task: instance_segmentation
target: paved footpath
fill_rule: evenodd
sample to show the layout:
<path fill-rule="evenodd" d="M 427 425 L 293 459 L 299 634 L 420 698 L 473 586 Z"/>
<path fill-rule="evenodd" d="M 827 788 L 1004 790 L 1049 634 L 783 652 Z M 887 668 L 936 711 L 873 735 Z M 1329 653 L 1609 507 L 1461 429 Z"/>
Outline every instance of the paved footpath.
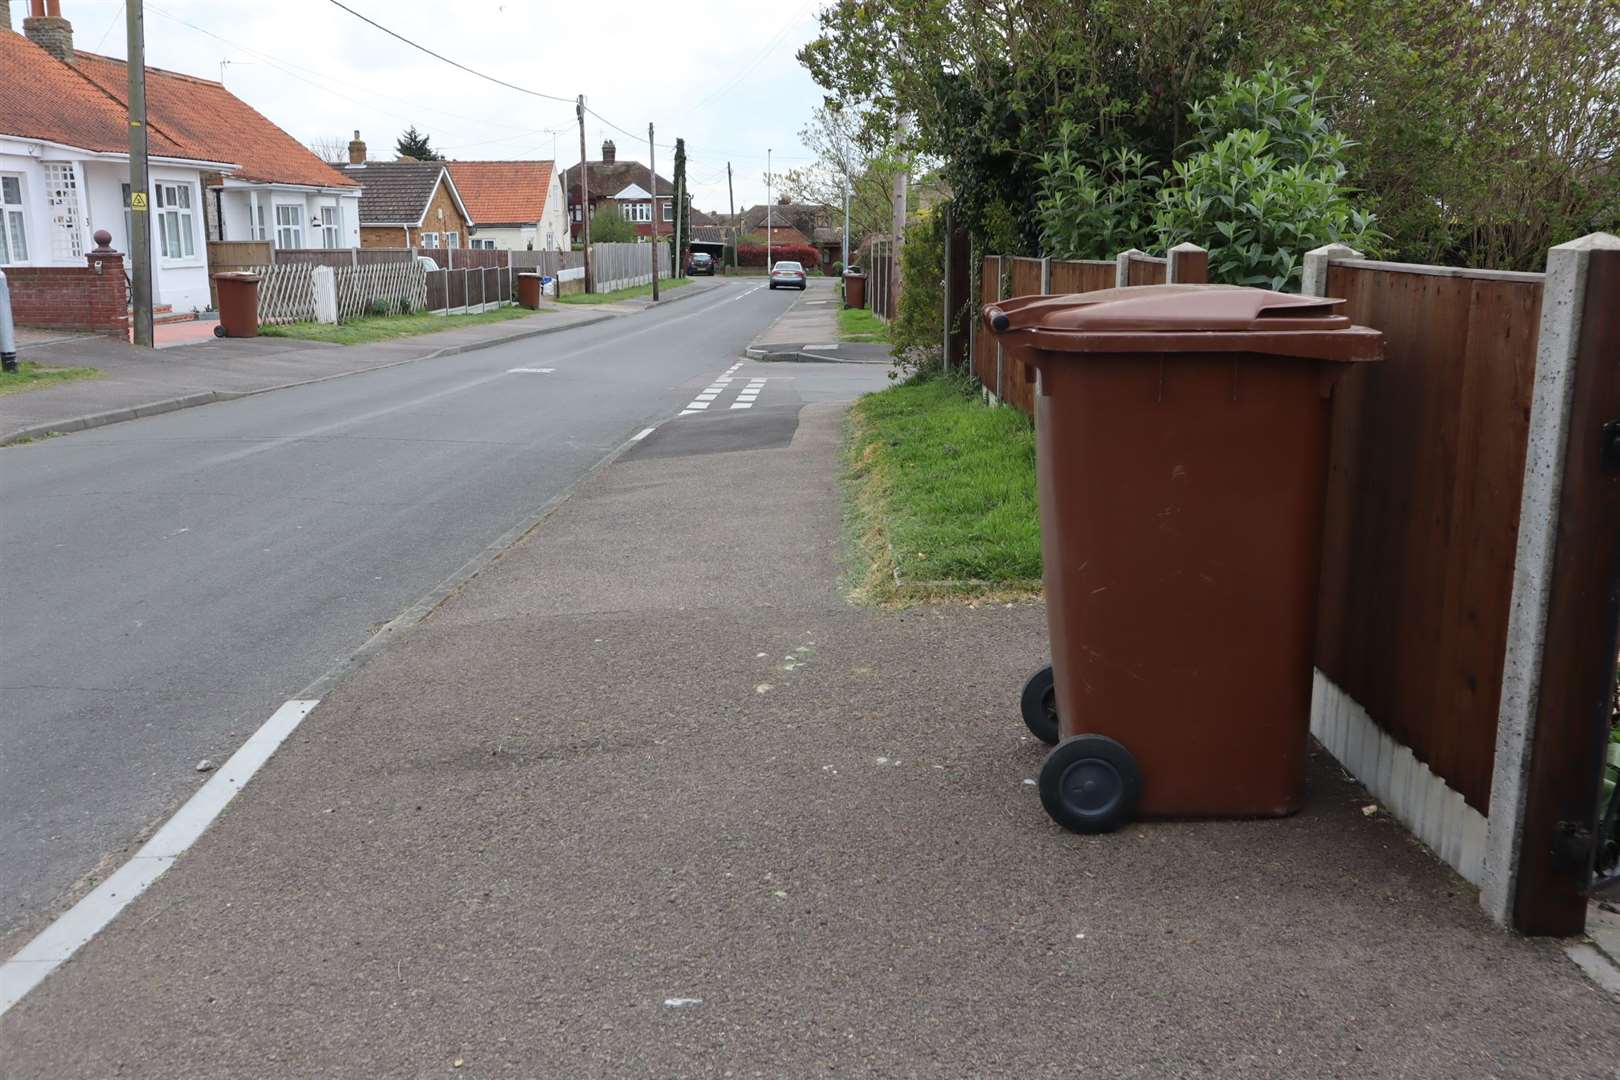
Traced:
<path fill-rule="evenodd" d="M 841 586 L 840 401 L 883 377 L 877 368 L 743 363 L 705 409 L 670 421 L 585 485 L 537 530 L 326 697 L 197 846 L 64 967 L 0 1020 L 0 1057 L 6 1077 L 873 1077 L 1612 1078 L 1620 1052 L 1620 1005 L 1584 980 L 1555 944 L 1514 938 L 1488 926 L 1470 889 L 1383 816 L 1363 817 L 1367 797 L 1316 754 L 1306 810 L 1286 821 L 1142 823 L 1109 838 L 1069 836 L 1048 823 L 1031 783 L 1041 755 L 1015 717 L 1019 683 L 1044 655 L 1044 616 L 1039 604 L 874 611 L 847 605 Z M 758 377 L 768 381 L 747 410 L 729 408 Z"/>

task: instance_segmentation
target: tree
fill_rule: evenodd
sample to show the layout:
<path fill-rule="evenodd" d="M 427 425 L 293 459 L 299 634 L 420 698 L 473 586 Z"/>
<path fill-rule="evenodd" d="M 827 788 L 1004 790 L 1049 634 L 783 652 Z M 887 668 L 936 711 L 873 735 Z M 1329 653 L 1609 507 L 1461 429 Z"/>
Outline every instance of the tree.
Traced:
<path fill-rule="evenodd" d="M 334 165 L 345 165 L 349 163 L 348 145 L 350 141 L 339 135 L 328 135 L 315 138 L 306 144 L 307 148 L 324 162 Z"/>
<path fill-rule="evenodd" d="M 800 132 L 800 140 L 815 156 L 814 163 L 788 172 L 772 179 L 792 202 L 824 206 L 841 227 L 846 176 L 849 183 L 850 207 L 850 245 L 852 252 L 866 236 L 891 233 L 893 218 L 892 196 L 894 180 L 899 174 L 917 169 L 916 157 L 899 142 L 899 128 L 884 136 L 884 145 L 867 150 L 859 138 L 863 122 L 858 111 L 823 105 Z"/>
<path fill-rule="evenodd" d="M 673 205 L 674 223 L 673 235 L 678 238 L 682 248 L 689 246 L 691 241 L 690 213 L 691 195 L 687 174 L 687 160 L 683 138 L 678 137 L 675 143 L 673 173 L 674 188 L 670 193 Z M 682 276 L 686 262 L 683 250 L 678 249 L 672 244 L 671 256 L 672 262 L 671 275 Z"/>
<path fill-rule="evenodd" d="M 399 138 L 396 144 L 396 151 L 401 158 L 423 161 L 443 161 L 444 156 L 432 149 L 427 134 L 420 133 L 412 124 Z"/>
<path fill-rule="evenodd" d="M 592 243 L 613 243 L 636 242 L 639 238 L 634 224 L 624 218 L 618 206 L 610 202 L 601 202 L 591 214 L 590 223 L 590 234 Z"/>

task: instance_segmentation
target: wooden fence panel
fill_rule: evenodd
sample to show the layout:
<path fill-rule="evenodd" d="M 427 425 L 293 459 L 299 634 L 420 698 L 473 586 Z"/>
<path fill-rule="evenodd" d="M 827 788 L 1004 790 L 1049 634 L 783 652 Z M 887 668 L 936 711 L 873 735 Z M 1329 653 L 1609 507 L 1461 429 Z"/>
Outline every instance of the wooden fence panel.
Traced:
<path fill-rule="evenodd" d="M 334 270 L 339 322 L 369 315 L 374 305 L 381 305 L 391 314 L 425 310 L 427 306 L 426 272 L 417 262 L 384 262 L 352 267 L 339 267 Z"/>
<path fill-rule="evenodd" d="M 1116 268 L 1112 261 L 1093 260 L 1061 261 L 1054 260 L 1051 264 L 1051 291 L 1055 294 L 1068 294 L 1093 291 L 1114 287 Z"/>
<path fill-rule="evenodd" d="M 1167 283 L 1168 271 L 1167 259 L 1148 256 L 1132 256 L 1127 263 L 1127 284 L 1131 286 L 1163 284 Z"/>
<path fill-rule="evenodd" d="M 1010 352 L 1003 349 L 1002 391 L 1003 401 L 1032 418 L 1034 413 L 1034 384 L 1031 380 L 1032 372 L 1026 371 L 1026 366 Z M 1007 293 L 1011 296 L 1038 295 L 1042 293 L 1042 260 L 1038 258 L 1015 257 L 1010 260 L 1010 282 Z"/>
<path fill-rule="evenodd" d="M 218 309 L 217 289 L 212 280 L 212 274 L 255 269 L 270 264 L 272 260 L 272 245 L 267 241 L 211 241 L 206 244 L 210 283 L 211 307 Z"/>
<path fill-rule="evenodd" d="M 1486 275 L 1432 268 L 1349 262 L 1331 266 L 1326 294 L 1347 299 L 1346 313 L 1356 322 L 1385 332 L 1385 361 L 1346 372 L 1335 396 L 1320 592 L 1316 665 L 1482 814 L 1488 807 L 1542 288 L 1540 275 Z"/>
<path fill-rule="evenodd" d="M 303 249 L 281 248 L 274 251 L 273 261 L 278 264 L 307 265 L 311 266 L 350 267 L 355 264 L 355 257 L 352 253 L 352 249 Z"/>
<path fill-rule="evenodd" d="M 995 335 L 986 329 L 977 311 L 973 315 L 979 322 L 974 340 L 973 370 L 981 384 L 995 393 L 997 380 L 996 362 L 997 342 Z M 995 256 L 987 256 L 982 259 L 980 271 L 979 296 L 979 308 L 998 299 L 1001 259 Z"/>
<path fill-rule="evenodd" d="M 261 325 L 313 321 L 315 317 L 315 293 L 313 280 L 314 264 L 290 263 L 248 268 L 261 276 L 258 291 L 258 321 Z"/>

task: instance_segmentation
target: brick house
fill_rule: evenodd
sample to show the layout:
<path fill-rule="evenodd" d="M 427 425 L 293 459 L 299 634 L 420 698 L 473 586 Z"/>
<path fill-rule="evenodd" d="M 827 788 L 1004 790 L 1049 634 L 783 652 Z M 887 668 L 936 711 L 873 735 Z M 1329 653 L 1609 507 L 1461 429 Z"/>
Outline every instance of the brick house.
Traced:
<path fill-rule="evenodd" d="M 673 231 L 673 184 L 661 176 L 655 177 L 647 166 L 639 162 L 617 160 L 614 142 L 607 139 L 602 145 L 602 160 L 585 162 L 589 204 L 587 209 L 580 206 L 580 186 L 581 164 L 576 164 L 564 172 L 563 186 L 568 202 L 568 218 L 572 239 L 582 240 L 585 217 L 605 202 L 618 206 L 622 215 L 635 225 L 638 236 L 644 237 L 672 235 Z"/>
<path fill-rule="evenodd" d="M 359 240 L 361 247 L 389 247 L 456 248 L 469 246 L 476 222 L 466 207 L 445 163 L 413 161 L 375 162 L 366 160 L 366 145 L 357 138 L 350 145 L 351 162 L 343 171 L 361 184 Z"/>

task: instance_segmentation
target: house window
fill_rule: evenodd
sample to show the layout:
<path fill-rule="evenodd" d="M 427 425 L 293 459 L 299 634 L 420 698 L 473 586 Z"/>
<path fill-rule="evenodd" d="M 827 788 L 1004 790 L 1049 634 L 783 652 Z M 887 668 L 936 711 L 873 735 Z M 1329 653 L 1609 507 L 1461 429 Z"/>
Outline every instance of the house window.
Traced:
<path fill-rule="evenodd" d="M 339 217 L 338 208 L 334 206 L 322 206 L 321 211 L 323 246 L 330 249 L 339 248 Z"/>
<path fill-rule="evenodd" d="M 29 259 L 26 232 L 26 221 L 23 206 L 21 177 L 16 175 L 0 176 L 0 264 L 25 263 Z"/>
<path fill-rule="evenodd" d="M 420 235 L 420 246 L 423 248 L 439 248 L 439 234 L 436 232 L 422 232 Z"/>
<path fill-rule="evenodd" d="M 481 239 L 475 238 L 470 241 L 471 245 L 474 249 L 492 250 L 496 248 L 494 239 Z"/>
<path fill-rule="evenodd" d="M 460 236 L 459 232 L 453 231 L 445 233 L 446 247 L 457 250 L 460 246 Z"/>
<path fill-rule="evenodd" d="M 278 204 L 274 206 L 276 227 L 275 238 L 275 247 L 279 249 L 291 249 L 303 247 L 302 226 L 303 206 L 294 204 Z"/>
<path fill-rule="evenodd" d="M 52 226 L 50 238 L 51 255 L 55 261 L 68 261 L 84 256 L 84 247 L 81 227 L 77 176 L 72 164 L 67 162 L 44 162 L 48 219 Z"/>
<path fill-rule="evenodd" d="M 662 204 L 662 220 L 665 222 L 673 222 L 673 204 L 667 201 Z"/>
<path fill-rule="evenodd" d="M 155 207 L 159 229 L 160 251 L 162 257 L 172 260 L 195 257 L 195 218 L 192 208 L 192 190 L 190 184 L 176 184 L 158 183 L 155 189 Z"/>

